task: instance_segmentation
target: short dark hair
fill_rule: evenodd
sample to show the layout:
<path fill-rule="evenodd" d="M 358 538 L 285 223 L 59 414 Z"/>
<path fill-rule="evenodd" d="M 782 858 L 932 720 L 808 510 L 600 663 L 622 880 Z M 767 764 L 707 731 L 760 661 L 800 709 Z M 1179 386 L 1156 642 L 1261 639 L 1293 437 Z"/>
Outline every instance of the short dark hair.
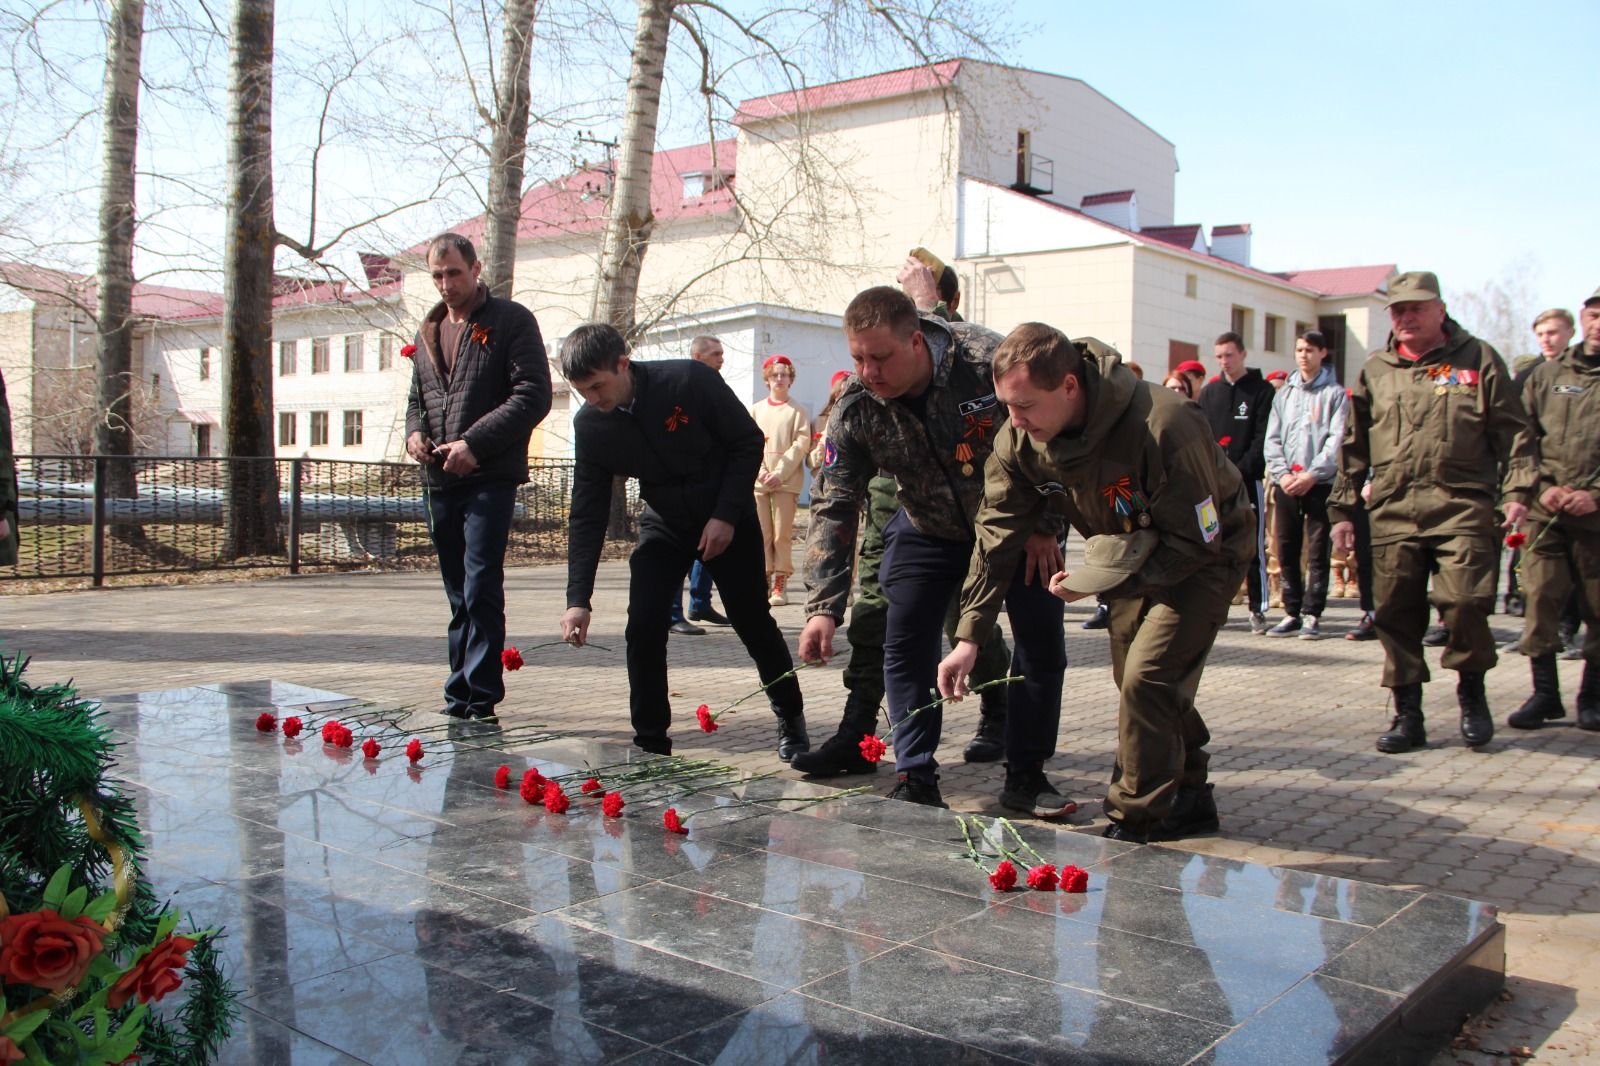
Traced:
<path fill-rule="evenodd" d="M 995 350 L 992 359 L 992 377 L 998 379 L 1019 366 L 1025 368 L 1032 384 L 1043 389 L 1056 389 L 1069 374 L 1083 382 L 1083 358 L 1075 344 L 1061 331 L 1042 323 L 1029 322 L 1020 325 L 1011 331 Z"/>
<path fill-rule="evenodd" d="M 957 274 L 953 267 L 945 265 L 937 281 L 940 298 L 948 305 L 954 303 L 960 295 L 960 282 Z"/>
<path fill-rule="evenodd" d="M 1325 335 L 1318 330 L 1311 329 L 1300 333 L 1297 339 L 1324 351 L 1328 351 L 1331 346 Z"/>
<path fill-rule="evenodd" d="M 713 335 L 698 335 L 692 338 L 689 349 L 691 356 L 698 356 L 713 345 L 722 346 L 719 338 Z"/>
<path fill-rule="evenodd" d="M 876 286 L 863 291 L 851 300 L 844 314 L 844 328 L 847 333 L 859 333 L 881 326 L 889 326 L 893 332 L 902 337 L 908 336 L 920 328 L 920 322 L 914 302 L 899 288 L 887 286 Z"/>
<path fill-rule="evenodd" d="M 438 253 L 454 249 L 458 253 L 469 268 L 477 259 L 474 245 L 467 237 L 451 231 L 438 234 L 430 239 L 427 246 L 426 258 L 430 260 Z"/>
<path fill-rule="evenodd" d="M 1242 352 L 1246 351 L 1246 346 L 1242 337 L 1237 332 L 1231 331 L 1227 331 L 1217 336 L 1214 342 L 1214 346 L 1220 346 L 1224 344 L 1232 343 Z"/>
<path fill-rule="evenodd" d="M 622 356 L 628 354 L 628 345 L 620 332 L 609 323 L 593 322 L 580 325 L 562 341 L 560 352 L 560 371 L 568 381 L 581 381 L 600 371 L 615 372 Z"/>

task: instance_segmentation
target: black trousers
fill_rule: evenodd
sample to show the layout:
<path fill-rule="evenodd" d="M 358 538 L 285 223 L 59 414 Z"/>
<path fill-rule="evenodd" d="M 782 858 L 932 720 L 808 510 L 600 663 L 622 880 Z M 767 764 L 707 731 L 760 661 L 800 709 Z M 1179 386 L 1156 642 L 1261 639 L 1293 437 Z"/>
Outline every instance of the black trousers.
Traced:
<path fill-rule="evenodd" d="M 625 633 L 631 716 L 636 743 L 648 750 L 671 749 L 666 739 L 671 719 L 667 675 L 667 644 L 673 606 L 678 599 L 684 579 L 695 559 L 701 530 L 673 530 L 648 510 L 641 522 L 640 542 L 631 556 L 628 618 Z M 732 541 L 723 553 L 704 563 L 722 597 L 730 624 L 754 661 L 763 686 L 794 669 L 792 656 L 767 603 L 764 554 L 760 528 L 753 510 L 737 524 Z M 802 712 L 803 705 L 799 681 L 792 676 L 772 686 L 766 693 L 774 713 L 785 717 Z"/>
<path fill-rule="evenodd" d="M 1255 551 L 1247 572 L 1247 581 L 1249 609 L 1252 613 L 1264 613 L 1267 606 L 1268 575 L 1266 571 L 1265 510 L 1261 481 L 1242 475 L 1255 513 Z"/>
<path fill-rule="evenodd" d="M 1363 612 L 1373 613 L 1375 609 L 1373 566 L 1373 550 L 1369 514 L 1363 506 L 1352 513 L 1352 521 L 1355 531 L 1355 549 L 1358 575 L 1359 605 Z"/>
<path fill-rule="evenodd" d="M 1274 493 L 1277 552 L 1283 584 L 1283 607 L 1286 614 L 1293 616 L 1322 616 L 1326 606 L 1331 556 L 1330 525 L 1327 506 L 1332 484 L 1317 484 L 1302 496 L 1291 496 L 1276 484 L 1270 489 Z M 1306 557 L 1302 563 L 1302 549 Z"/>
<path fill-rule="evenodd" d="M 491 713 L 504 696 L 501 656 L 505 638 L 504 558 L 519 486 L 507 480 L 487 483 L 474 483 L 445 490 L 430 490 L 427 496 L 429 525 L 452 615 L 448 631 L 450 671 L 444 690 L 446 710 L 461 716 Z"/>

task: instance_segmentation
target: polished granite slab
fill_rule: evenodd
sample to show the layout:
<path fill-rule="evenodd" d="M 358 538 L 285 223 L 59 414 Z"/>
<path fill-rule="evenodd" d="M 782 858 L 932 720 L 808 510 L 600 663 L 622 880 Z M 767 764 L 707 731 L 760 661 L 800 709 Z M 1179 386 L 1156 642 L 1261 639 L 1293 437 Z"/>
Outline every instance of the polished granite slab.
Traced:
<path fill-rule="evenodd" d="M 352 697 L 273 680 L 130 694 L 103 700 L 103 716 L 121 743 L 115 772 L 135 798 L 149 843 L 146 870 L 158 891 L 204 926 L 225 926 L 221 949 L 244 1011 L 223 1063 L 973 1063 L 1262 1064 L 1411 1062 L 1424 1058 L 1504 983 L 1504 929 L 1486 904 L 1156 847 L 1136 847 L 1032 823 L 1018 829 L 1047 861 L 1089 871 L 1087 893 L 995 892 L 969 860 L 952 815 L 861 794 L 800 807 L 784 801 L 833 792 L 795 779 L 765 778 L 705 787 L 685 796 L 632 796 L 622 819 L 603 819 L 591 798 L 556 816 L 491 783 L 497 765 L 554 774 L 648 757 L 591 742 L 419 718 L 426 755 L 412 766 L 397 737 L 376 760 L 322 745 L 314 724 L 369 709 Z M 306 715 L 311 726 L 297 741 L 254 728 L 260 712 Z M 659 818 L 668 801 L 690 817 L 687 837 L 664 831 Z"/>

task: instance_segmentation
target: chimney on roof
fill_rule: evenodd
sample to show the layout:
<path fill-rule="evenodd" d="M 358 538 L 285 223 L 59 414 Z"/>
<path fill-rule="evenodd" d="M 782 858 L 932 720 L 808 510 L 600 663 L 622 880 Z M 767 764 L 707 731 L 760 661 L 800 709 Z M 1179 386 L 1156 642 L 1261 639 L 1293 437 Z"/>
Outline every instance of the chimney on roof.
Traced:
<path fill-rule="evenodd" d="M 1136 194 L 1133 189 L 1113 192 L 1094 194 L 1083 197 L 1080 207 L 1083 213 L 1098 220 L 1135 232 L 1139 231 Z"/>
<path fill-rule="evenodd" d="M 1212 228 L 1210 242 L 1212 255 L 1245 266 L 1251 266 L 1251 228 L 1249 224 L 1216 226 Z"/>

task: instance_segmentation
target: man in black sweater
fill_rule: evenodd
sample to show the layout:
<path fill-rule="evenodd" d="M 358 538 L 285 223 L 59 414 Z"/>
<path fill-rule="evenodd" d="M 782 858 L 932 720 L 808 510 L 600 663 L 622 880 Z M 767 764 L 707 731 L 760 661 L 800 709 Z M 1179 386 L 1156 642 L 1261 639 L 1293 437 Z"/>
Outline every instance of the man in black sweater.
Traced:
<path fill-rule="evenodd" d="M 1245 369 L 1246 345 L 1239 334 L 1231 331 L 1217 336 L 1213 349 L 1221 372 L 1202 388 L 1198 401 L 1218 442 L 1242 476 L 1256 514 L 1256 551 L 1247 573 L 1251 632 L 1259 635 L 1267 632 L 1266 611 L 1267 576 L 1265 567 L 1264 518 L 1262 482 L 1265 472 L 1264 447 L 1275 389 L 1256 368 Z"/>
<path fill-rule="evenodd" d="M 563 638 L 582 646 L 591 621 L 591 596 L 609 514 L 613 478 L 637 477 L 645 504 L 638 545 L 630 558 L 629 606 L 625 637 L 634 743 L 648 753 L 671 754 L 666 655 L 671 606 L 693 561 L 699 557 L 721 591 L 729 621 L 755 662 L 778 722 L 778 755 L 784 762 L 809 749 L 801 693 L 790 653 L 767 603 L 762 541 L 751 488 L 761 461 L 764 439 L 752 416 L 716 371 L 692 359 L 633 363 L 622 335 L 608 324 L 580 325 L 561 345 L 561 372 L 586 403 L 573 419 L 576 463 L 569 522 L 568 607 L 561 620 Z"/>
<path fill-rule="evenodd" d="M 444 233 L 429 242 L 427 261 L 441 300 L 426 316 L 409 351 L 414 363 L 406 418 L 408 454 L 421 464 L 430 528 L 452 614 L 448 631 L 450 672 L 445 688 L 445 714 L 461 718 L 491 718 L 504 695 L 501 657 L 505 637 L 504 558 L 519 485 L 528 481 L 528 445 L 532 430 L 550 410 L 552 391 L 546 351 L 534 315 L 518 303 L 492 296 L 479 279 L 481 268 L 471 241 L 457 233 Z"/>

